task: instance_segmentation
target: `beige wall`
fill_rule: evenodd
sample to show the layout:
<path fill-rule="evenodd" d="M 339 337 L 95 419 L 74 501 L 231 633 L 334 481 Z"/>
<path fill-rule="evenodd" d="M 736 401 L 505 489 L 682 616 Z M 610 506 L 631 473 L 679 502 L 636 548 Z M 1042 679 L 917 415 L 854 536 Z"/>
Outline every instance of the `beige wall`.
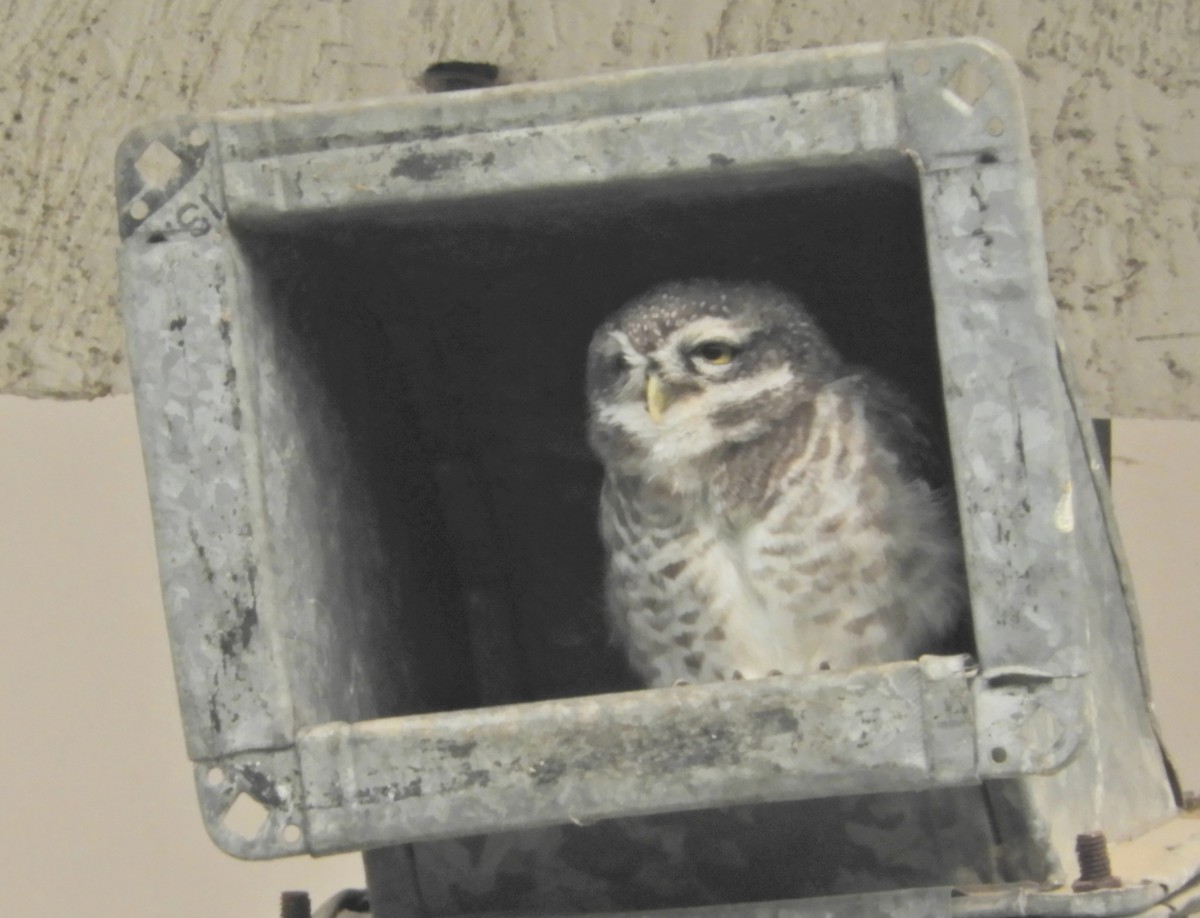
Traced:
<path fill-rule="evenodd" d="M 62 404 L 0 395 L 0 720 L 5 732 L 0 748 L 0 900 L 5 915 L 76 914 L 99 918 L 266 916 L 277 914 L 275 898 L 283 888 L 308 888 L 319 902 L 342 887 L 362 884 L 361 866 L 355 856 L 251 864 L 228 858 L 209 842 L 201 824 L 183 744 L 159 596 L 146 492 L 130 396 Z M 1196 603 L 1200 580 L 1194 552 L 1200 530 L 1200 425 L 1183 422 L 1121 422 L 1116 425 L 1115 466 L 1117 503 L 1142 605 L 1159 711 L 1187 787 L 1200 788 L 1200 742 L 1193 726 L 1200 671 L 1195 665 Z"/>
<path fill-rule="evenodd" d="M 1113 490 L 1118 519 L 1141 611 L 1156 707 L 1168 747 L 1176 761 L 1185 788 L 1200 792 L 1200 733 L 1197 729 L 1197 702 L 1200 697 L 1200 668 L 1197 664 L 1197 644 L 1200 640 L 1200 565 L 1196 556 L 1200 539 L 1200 423 L 1126 420 L 1114 422 L 1113 465 Z"/>
<path fill-rule="evenodd" d="M 278 895 L 283 888 L 310 889 L 318 902 L 341 888 L 363 885 L 359 856 L 249 863 L 226 856 L 210 842 L 201 821 L 183 741 L 159 592 L 147 496 L 131 396 L 65 403 L 0 396 L 0 747 L 0 912 L 7 916 L 78 915 L 93 918 L 263 918 L 279 914 Z"/>
<path fill-rule="evenodd" d="M 129 129 L 165 116 L 241 107 L 352 99 L 413 91 L 413 77 L 435 59 L 485 59 L 501 64 L 515 82 L 859 41 L 979 34 L 1009 50 L 1020 66 L 1045 211 L 1052 286 L 1090 405 L 1099 416 L 1200 417 L 1200 328 L 1192 316 L 1200 262 L 1200 4 L 1193 0 L 817 0 L 388 0 L 266 2 L 262 0 L 13 0 L 0 15 L 0 385 L 1 392 L 90 396 L 129 389 L 116 313 L 111 165 L 116 144 Z"/>

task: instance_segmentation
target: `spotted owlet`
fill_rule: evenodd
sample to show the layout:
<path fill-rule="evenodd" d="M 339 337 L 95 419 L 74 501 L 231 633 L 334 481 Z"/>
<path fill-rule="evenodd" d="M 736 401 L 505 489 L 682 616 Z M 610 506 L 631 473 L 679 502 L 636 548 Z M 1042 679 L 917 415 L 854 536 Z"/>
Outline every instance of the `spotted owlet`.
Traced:
<path fill-rule="evenodd" d="M 606 588 L 610 624 L 648 685 L 800 673 L 912 658 L 933 648 L 955 624 L 965 602 L 961 549 L 951 500 L 921 476 L 930 452 L 908 400 L 871 371 L 845 364 L 804 307 L 792 296 L 772 286 L 691 280 L 662 285 L 626 304 L 596 331 L 589 350 L 590 443 L 606 468 L 599 516 L 609 555 Z"/>

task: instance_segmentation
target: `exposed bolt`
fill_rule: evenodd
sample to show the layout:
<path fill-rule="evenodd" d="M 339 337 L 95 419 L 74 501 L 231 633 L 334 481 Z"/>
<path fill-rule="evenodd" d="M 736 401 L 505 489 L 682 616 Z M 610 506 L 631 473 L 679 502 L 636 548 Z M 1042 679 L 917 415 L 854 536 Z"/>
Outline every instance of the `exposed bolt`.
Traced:
<path fill-rule="evenodd" d="M 310 895 L 304 891 L 286 891 L 281 894 L 281 918 L 311 918 L 312 914 Z"/>
<path fill-rule="evenodd" d="M 491 87 L 495 85 L 499 77 L 499 68 L 493 64 L 481 62 L 455 61 L 444 61 L 435 63 L 426 68 L 422 75 L 422 83 L 428 92 L 442 92 Z"/>
<path fill-rule="evenodd" d="M 1079 893 L 1120 887 L 1123 882 L 1112 874 L 1106 836 L 1102 831 L 1077 834 L 1076 843 L 1076 851 L 1081 877 L 1071 886 L 1074 892 Z"/>

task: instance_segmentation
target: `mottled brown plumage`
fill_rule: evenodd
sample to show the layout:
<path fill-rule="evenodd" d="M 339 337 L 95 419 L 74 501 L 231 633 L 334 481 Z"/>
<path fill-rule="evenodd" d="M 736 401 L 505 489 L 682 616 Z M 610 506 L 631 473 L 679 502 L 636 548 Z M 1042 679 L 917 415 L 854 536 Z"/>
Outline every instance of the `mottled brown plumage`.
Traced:
<path fill-rule="evenodd" d="M 609 556 L 606 608 L 633 665 L 650 685 L 839 669 L 915 656 L 930 649 L 954 626 L 965 601 L 960 545 L 951 504 L 925 477 L 930 453 L 908 401 L 869 370 L 846 366 L 799 301 L 772 286 L 697 280 L 665 284 L 628 303 L 596 331 L 589 353 L 590 441 L 606 470 L 600 521 Z"/>

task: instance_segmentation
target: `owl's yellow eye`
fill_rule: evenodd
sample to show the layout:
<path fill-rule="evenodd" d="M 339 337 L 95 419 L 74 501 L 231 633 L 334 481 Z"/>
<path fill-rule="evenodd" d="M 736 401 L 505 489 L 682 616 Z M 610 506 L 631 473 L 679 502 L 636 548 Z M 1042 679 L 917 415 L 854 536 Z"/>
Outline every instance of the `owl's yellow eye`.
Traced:
<path fill-rule="evenodd" d="M 691 352 L 693 356 L 710 364 L 719 366 L 729 364 L 736 355 L 736 348 L 728 342 L 716 341 L 708 341 L 697 345 Z"/>

